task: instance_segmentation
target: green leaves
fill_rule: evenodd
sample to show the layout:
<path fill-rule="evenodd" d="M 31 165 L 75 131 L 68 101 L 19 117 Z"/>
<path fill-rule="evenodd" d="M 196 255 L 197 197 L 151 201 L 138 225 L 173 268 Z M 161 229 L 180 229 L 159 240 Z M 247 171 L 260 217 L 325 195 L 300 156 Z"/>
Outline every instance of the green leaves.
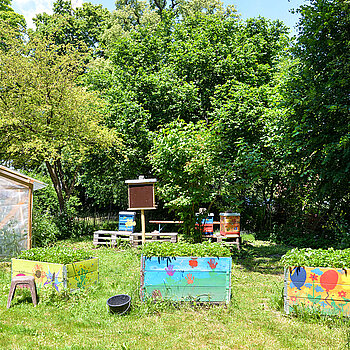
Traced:
<path fill-rule="evenodd" d="M 63 264 L 67 264 L 89 259 L 91 258 L 91 253 L 80 249 L 76 249 L 66 246 L 52 246 L 54 247 L 37 248 L 33 248 L 22 252 L 17 258 L 21 259 L 39 261 L 53 263 Z"/>
<path fill-rule="evenodd" d="M 315 249 L 305 248 L 301 249 L 295 248 L 286 253 L 281 259 L 282 263 L 286 266 L 291 266 L 289 267 L 298 266 L 320 267 L 339 268 L 350 268 L 350 249 L 338 250 L 333 249 L 335 248 L 323 249 Z"/>

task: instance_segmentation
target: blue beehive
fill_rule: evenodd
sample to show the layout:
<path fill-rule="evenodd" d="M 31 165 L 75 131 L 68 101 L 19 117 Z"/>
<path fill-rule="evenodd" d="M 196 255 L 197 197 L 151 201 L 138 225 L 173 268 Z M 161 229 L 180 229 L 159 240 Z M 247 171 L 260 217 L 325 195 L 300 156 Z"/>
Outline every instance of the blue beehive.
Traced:
<path fill-rule="evenodd" d="M 124 231 L 133 232 L 134 228 L 136 224 L 135 220 L 136 216 L 136 212 L 130 212 L 122 211 L 124 212 L 119 212 L 119 223 L 118 230 L 120 231 Z"/>

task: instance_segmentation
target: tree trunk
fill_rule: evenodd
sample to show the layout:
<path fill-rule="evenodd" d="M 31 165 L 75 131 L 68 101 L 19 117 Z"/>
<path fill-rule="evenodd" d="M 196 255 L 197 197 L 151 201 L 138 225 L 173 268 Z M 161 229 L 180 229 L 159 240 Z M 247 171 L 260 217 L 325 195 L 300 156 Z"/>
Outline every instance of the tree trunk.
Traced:
<path fill-rule="evenodd" d="M 61 165 L 59 160 L 52 164 L 47 161 L 45 162 L 56 192 L 59 204 L 60 213 L 64 212 L 66 207 L 66 203 L 69 199 L 73 191 L 75 184 L 76 179 L 78 172 L 78 168 L 72 178 L 72 182 L 68 185 L 64 178 L 64 172 Z"/>
<path fill-rule="evenodd" d="M 64 212 L 65 206 L 65 201 L 63 196 L 62 187 L 57 174 L 54 168 L 50 163 L 51 162 L 46 161 L 45 163 L 49 173 L 55 189 L 57 196 L 59 204 L 59 207 L 60 213 Z"/>

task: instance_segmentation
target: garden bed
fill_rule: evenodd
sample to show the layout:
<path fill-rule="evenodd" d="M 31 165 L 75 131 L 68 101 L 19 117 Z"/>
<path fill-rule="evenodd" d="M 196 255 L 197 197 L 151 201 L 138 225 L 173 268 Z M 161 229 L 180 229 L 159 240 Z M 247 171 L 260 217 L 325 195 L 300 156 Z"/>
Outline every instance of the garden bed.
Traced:
<path fill-rule="evenodd" d="M 200 245 L 187 245 L 184 243 L 170 244 L 154 242 L 145 247 L 144 252 L 141 258 L 141 292 L 142 300 L 153 298 L 154 300 L 167 299 L 175 301 L 193 301 L 217 303 L 229 303 L 231 294 L 231 275 L 232 261 L 229 249 L 221 246 L 216 243 L 204 243 Z"/>
<path fill-rule="evenodd" d="M 98 258 L 91 257 L 85 251 L 74 250 L 64 247 L 38 248 L 29 250 L 24 252 L 17 258 L 12 258 L 11 263 L 11 273 L 12 277 L 23 275 L 34 276 L 36 284 L 39 289 L 47 285 L 52 285 L 58 291 L 65 289 L 75 289 L 88 287 L 97 283 L 99 276 L 99 269 Z"/>
<path fill-rule="evenodd" d="M 329 315 L 339 315 L 350 316 L 350 277 L 349 270 L 346 266 L 349 262 L 350 250 L 336 250 L 332 249 L 324 250 L 320 249 L 316 250 L 306 249 L 293 249 L 284 256 L 282 260 L 285 264 L 284 295 L 284 308 L 286 313 L 289 313 L 299 306 L 320 310 L 321 313 Z"/>

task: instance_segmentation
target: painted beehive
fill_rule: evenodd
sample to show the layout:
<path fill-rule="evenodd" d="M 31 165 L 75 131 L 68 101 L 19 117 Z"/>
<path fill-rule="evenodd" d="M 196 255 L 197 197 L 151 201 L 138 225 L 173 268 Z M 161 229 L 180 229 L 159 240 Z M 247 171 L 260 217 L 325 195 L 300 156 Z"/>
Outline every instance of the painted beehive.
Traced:
<path fill-rule="evenodd" d="M 289 313 L 295 305 L 302 305 L 309 307 L 320 309 L 323 314 L 334 315 L 343 315 L 350 316 L 350 279 L 349 270 L 343 269 L 316 267 L 294 267 L 285 269 L 285 279 L 284 300 L 285 312 Z"/>
<path fill-rule="evenodd" d="M 122 211 L 124 212 L 119 212 L 119 217 L 118 230 L 121 231 L 128 231 L 133 232 L 134 228 L 136 224 L 135 220 L 136 214 L 136 212 L 130 212 Z"/>
<path fill-rule="evenodd" d="M 12 258 L 12 277 L 20 275 L 34 276 L 36 284 L 39 289 L 44 286 L 51 285 L 59 292 L 62 288 L 75 289 L 87 287 L 97 283 L 99 277 L 98 258 L 94 258 L 69 264 L 60 264 Z"/>
<path fill-rule="evenodd" d="M 196 300 L 202 302 L 226 303 L 230 302 L 231 275 L 232 259 L 228 257 L 206 257 L 202 258 L 190 257 L 167 257 L 163 258 L 153 257 L 142 257 L 141 290 L 142 299 L 153 298 L 170 299 L 176 301 L 191 301 Z"/>

